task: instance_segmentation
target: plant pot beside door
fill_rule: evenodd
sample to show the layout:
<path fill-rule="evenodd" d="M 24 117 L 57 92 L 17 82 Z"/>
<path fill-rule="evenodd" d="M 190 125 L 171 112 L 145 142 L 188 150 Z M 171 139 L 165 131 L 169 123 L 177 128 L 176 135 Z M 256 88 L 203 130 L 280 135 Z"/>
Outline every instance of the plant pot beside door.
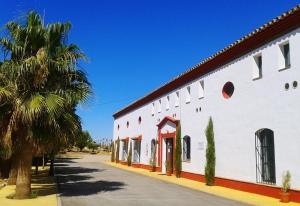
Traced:
<path fill-rule="evenodd" d="M 284 203 L 289 203 L 290 201 L 290 195 L 289 191 L 290 189 L 291 175 L 289 171 L 287 171 L 287 172 L 283 174 L 282 187 L 282 192 L 280 194 L 280 201 Z"/>
<path fill-rule="evenodd" d="M 166 174 L 167 176 L 171 176 L 172 174 L 172 166 L 170 161 L 166 161 Z"/>

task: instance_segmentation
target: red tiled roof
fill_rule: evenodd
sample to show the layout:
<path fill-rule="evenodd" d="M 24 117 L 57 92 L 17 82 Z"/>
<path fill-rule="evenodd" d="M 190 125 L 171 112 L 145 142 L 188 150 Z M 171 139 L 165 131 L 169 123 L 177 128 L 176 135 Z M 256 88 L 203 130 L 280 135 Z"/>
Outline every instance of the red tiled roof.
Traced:
<path fill-rule="evenodd" d="M 213 55 L 204 60 L 173 79 L 145 96 L 141 98 L 124 108 L 113 114 L 113 118 L 117 118 L 135 109 L 142 106 L 147 103 L 154 100 L 159 97 L 201 76 L 210 72 L 227 63 L 228 63 L 269 42 L 280 36 L 285 34 L 299 27 L 300 27 L 300 5 L 299 5 L 277 17 L 243 37 Z"/>

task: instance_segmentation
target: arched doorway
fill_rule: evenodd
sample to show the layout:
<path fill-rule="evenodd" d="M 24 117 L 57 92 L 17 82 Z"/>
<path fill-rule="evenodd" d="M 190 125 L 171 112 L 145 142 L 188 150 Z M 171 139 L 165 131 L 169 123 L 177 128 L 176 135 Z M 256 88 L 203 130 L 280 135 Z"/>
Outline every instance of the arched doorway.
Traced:
<path fill-rule="evenodd" d="M 255 133 L 255 137 L 256 159 L 256 178 L 258 183 L 275 184 L 276 184 L 275 162 L 275 158 L 274 139 L 274 132 L 269 129 L 265 128 L 259 130 Z"/>

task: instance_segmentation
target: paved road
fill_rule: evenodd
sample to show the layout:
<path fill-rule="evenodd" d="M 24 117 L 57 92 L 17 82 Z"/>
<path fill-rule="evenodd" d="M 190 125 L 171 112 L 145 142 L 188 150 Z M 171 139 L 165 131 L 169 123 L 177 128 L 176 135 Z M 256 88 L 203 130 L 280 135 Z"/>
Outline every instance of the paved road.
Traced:
<path fill-rule="evenodd" d="M 56 169 L 59 185 L 59 191 L 63 206 L 149 206 L 194 206 L 247 206 L 244 204 L 240 203 L 193 190 L 169 183 L 112 167 L 100 163 L 99 159 L 104 157 L 96 155 L 86 155 L 81 158 L 58 159 L 56 163 Z"/>

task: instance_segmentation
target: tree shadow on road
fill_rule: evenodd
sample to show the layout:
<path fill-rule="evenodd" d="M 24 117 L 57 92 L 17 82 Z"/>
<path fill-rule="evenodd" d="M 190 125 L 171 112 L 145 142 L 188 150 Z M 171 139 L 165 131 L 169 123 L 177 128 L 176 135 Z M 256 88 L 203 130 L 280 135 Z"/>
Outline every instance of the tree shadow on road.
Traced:
<path fill-rule="evenodd" d="M 125 185 L 123 182 L 98 180 L 100 181 L 93 181 L 93 176 L 88 174 L 104 172 L 106 169 L 89 168 L 85 167 L 75 166 L 69 166 L 73 161 L 68 158 L 61 158 L 56 160 L 55 167 L 56 175 L 58 183 L 58 192 L 62 197 L 79 196 L 84 196 L 96 194 L 102 192 L 108 192 L 123 189 Z"/>
<path fill-rule="evenodd" d="M 122 182 L 112 181 L 105 181 L 99 180 L 101 181 L 86 182 L 80 181 L 82 182 L 67 183 L 59 184 L 59 194 L 64 197 L 77 196 L 84 196 L 96 194 L 102 192 L 109 192 L 122 189 L 126 185 Z"/>

